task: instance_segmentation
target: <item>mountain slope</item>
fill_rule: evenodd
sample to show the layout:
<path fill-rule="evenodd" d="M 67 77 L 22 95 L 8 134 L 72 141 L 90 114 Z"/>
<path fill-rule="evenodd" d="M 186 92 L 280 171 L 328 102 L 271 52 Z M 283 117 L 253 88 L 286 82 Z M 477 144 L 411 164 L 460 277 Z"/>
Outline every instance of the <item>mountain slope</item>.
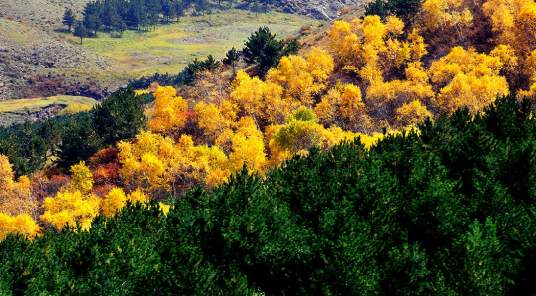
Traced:
<path fill-rule="evenodd" d="M 72 7 L 79 16 L 83 6 L 91 0 L 5 0 L 0 2 L 0 85 L 0 100 L 34 97 L 46 97 L 60 94 L 89 96 L 95 98 L 102 98 L 108 94 L 108 90 L 112 90 L 139 76 L 151 74 L 156 71 L 178 72 L 185 65 L 197 58 L 203 58 L 209 54 L 220 55 L 233 46 L 239 46 L 247 36 L 260 26 L 268 26 L 282 36 L 295 35 L 301 26 L 315 24 L 315 20 L 305 17 L 275 13 L 258 15 L 243 11 L 231 10 L 220 11 L 222 7 L 213 3 L 214 14 L 196 17 L 187 15 L 178 23 L 162 26 L 163 30 L 144 32 L 130 31 L 124 35 L 130 38 L 108 38 L 106 33 L 100 33 L 98 38 L 85 40 L 86 46 L 79 46 L 79 39 L 63 32 L 62 15 L 66 7 Z M 280 9 L 279 5 L 273 9 L 305 14 L 305 10 Z M 150 38 L 164 40 L 165 44 L 150 44 Z M 180 38 L 171 38 L 177 34 Z M 189 40 L 182 40 L 184 36 Z M 283 5 L 291 3 L 287 1 Z"/>
<path fill-rule="evenodd" d="M 0 73 L 0 100 L 6 99 L 39 96 L 48 96 L 62 93 L 90 95 L 97 98 L 102 96 L 102 89 L 106 88 L 102 82 L 97 81 L 91 77 L 90 72 L 105 70 L 108 66 L 105 60 L 79 46 L 74 45 L 59 38 L 54 34 L 29 23 L 23 23 L 5 18 L 0 18 Z M 76 69 L 84 69 L 82 72 Z"/>
<path fill-rule="evenodd" d="M 278 0 L 269 6 L 273 9 L 288 13 L 299 14 L 304 15 L 318 19 L 327 20 L 331 20 L 340 16 L 340 11 L 345 7 L 356 9 L 369 1 L 365 0 Z M 254 4 L 248 4 L 251 9 Z"/>

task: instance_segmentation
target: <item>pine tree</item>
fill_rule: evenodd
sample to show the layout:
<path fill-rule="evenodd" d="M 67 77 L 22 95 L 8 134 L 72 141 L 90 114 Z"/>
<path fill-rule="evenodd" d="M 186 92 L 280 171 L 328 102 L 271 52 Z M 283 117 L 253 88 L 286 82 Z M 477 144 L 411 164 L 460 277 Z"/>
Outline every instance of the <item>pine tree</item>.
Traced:
<path fill-rule="evenodd" d="M 96 37 L 101 24 L 101 21 L 99 7 L 98 3 L 94 2 L 96 3 L 90 3 L 85 7 L 83 12 L 84 18 L 83 17 L 84 26 L 85 26 L 87 30 L 92 31 L 92 36 Z"/>
<path fill-rule="evenodd" d="M 240 52 L 233 47 L 233 48 L 228 51 L 224 60 L 223 61 L 224 64 L 227 65 L 231 66 L 233 71 L 233 76 L 237 75 L 236 74 L 236 66 L 239 61 L 241 57 Z"/>
<path fill-rule="evenodd" d="M 68 31 L 71 32 L 72 27 L 76 21 L 75 16 L 71 8 L 67 8 L 64 13 L 62 23 L 68 27 Z"/>
<path fill-rule="evenodd" d="M 279 60 L 282 51 L 284 47 L 283 42 L 276 39 L 276 35 L 271 33 L 269 27 L 262 27 L 251 36 L 249 38 L 245 44 L 245 48 L 242 52 L 245 60 L 248 64 L 252 64 L 256 66 L 257 74 L 262 77 L 264 77 L 269 69 L 275 66 Z"/>
<path fill-rule="evenodd" d="M 87 30 L 83 22 L 81 21 L 77 21 L 75 24 L 74 31 L 74 35 L 80 38 L 80 43 L 82 46 L 83 42 L 83 38 L 86 37 L 87 33 Z"/>

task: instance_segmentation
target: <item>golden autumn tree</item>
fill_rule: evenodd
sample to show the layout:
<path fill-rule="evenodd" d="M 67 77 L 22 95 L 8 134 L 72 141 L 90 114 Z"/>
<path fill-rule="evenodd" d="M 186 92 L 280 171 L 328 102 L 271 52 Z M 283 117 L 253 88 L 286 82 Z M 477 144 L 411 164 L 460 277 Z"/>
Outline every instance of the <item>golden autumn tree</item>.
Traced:
<path fill-rule="evenodd" d="M 206 138 L 207 142 L 212 142 L 220 135 L 227 130 L 233 128 L 237 119 L 238 106 L 230 101 L 228 100 L 223 100 L 220 104 L 200 102 L 194 106 L 196 125 L 202 129 Z"/>
<path fill-rule="evenodd" d="M 177 96 L 176 89 L 170 86 L 158 87 L 154 93 L 155 98 L 154 109 L 152 115 L 149 120 L 148 126 L 151 131 L 156 132 L 170 134 L 184 127 L 187 121 L 188 113 L 188 103 L 181 97 Z"/>
<path fill-rule="evenodd" d="M 101 206 L 102 212 L 105 216 L 109 217 L 114 216 L 116 212 L 124 207 L 127 201 L 127 197 L 124 191 L 120 188 L 114 187 L 108 193 L 101 201 Z"/>
<path fill-rule="evenodd" d="M 422 13 L 425 26 L 430 30 L 438 30 L 443 31 L 447 29 L 455 28 L 456 30 L 461 31 L 461 29 L 469 27 L 473 21 L 473 15 L 470 9 L 466 4 L 466 0 L 425 0 L 422 4 Z"/>
<path fill-rule="evenodd" d="M 135 188 L 142 188 L 149 191 L 168 188 L 172 178 L 172 163 L 178 159 L 179 155 L 174 142 L 171 138 L 156 134 L 147 131 L 139 134 L 133 142 L 121 142 L 118 144 L 119 154 L 118 154 L 121 165 L 120 173 L 126 183 Z"/>
<path fill-rule="evenodd" d="M 129 194 L 125 194 L 124 190 L 118 187 L 114 187 L 108 192 L 101 202 L 101 209 L 103 214 L 108 217 L 114 216 L 116 212 L 120 210 L 126 206 L 127 202 L 131 202 L 132 204 L 139 203 L 145 203 L 149 201 L 149 197 L 139 189 L 137 189 Z"/>
<path fill-rule="evenodd" d="M 334 124 L 348 130 L 369 130 L 371 123 L 366 111 L 366 107 L 363 101 L 361 90 L 358 86 L 351 84 L 337 84 L 335 87 L 328 91 L 328 92 L 315 107 L 315 113 L 323 124 L 328 125 Z"/>
<path fill-rule="evenodd" d="M 29 178 L 25 176 L 21 176 L 18 181 L 15 179 L 15 175 L 11 164 L 6 156 L 0 154 L 0 212 L 12 215 L 16 215 L 24 213 L 29 214 L 33 213 L 36 209 L 37 205 L 36 199 L 31 196 L 31 183 Z"/>
<path fill-rule="evenodd" d="M 340 68 L 351 70 L 356 73 L 368 84 L 383 80 L 385 75 L 396 75 L 409 63 L 419 61 L 427 53 L 425 44 L 417 29 L 410 30 L 409 38 L 404 38 L 404 23 L 396 17 L 389 17 L 383 22 L 379 16 L 367 16 L 362 20 L 356 19 L 350 22 L 336 21 L 331 28 L 328 34 L 329 46 Z"/>
<path fill-rule="evenodd" d="M 93 177 L 91 172 L 83 161 L 78 164 L 74 165 L 70 168 L 71 176 L 71 180 L 67 186 L 61 190 L 53 197 L 47 197 L 43 202 L 44 213 L 40 216 L 42 221 L 51 225 L 60 230 L 66 227 L 76 227 L 78 225 L 87 230 L 90 226 L 94 218 L 99 214 L 100 208 L 100 199 L 91 192 L 93 185 Z"/>
<path fill-rule="evenodd" d="M 15 216 L 11 216 L 4 213 L 0 213 L 0 240 L 2 240 L 8 235 L 12 233 L 22 234 L 28 238 L 33 238 L 40 232 L 40 228 L 38 224 L 34 221 L 30 215 L 26 214 L 20 214 Z"/>
<path fill-rule="evenodd" d="M 127 184 L 133 188 L 140 188 L 148 192 L 169 191 L 176 193 L 190 186 L 195 182 L 204 182 L 209 179 L 212 184 L 218 184 L 226 180 L 229 174 L 226 168 L 227 158 L 223 151 L 216 146 L 209 147 L 205 145 L 195 146 L 190 135 L 182 135 L 176 142 L 170 138 L 148 132 L 141 132 L 133 142 L 119 142 L 119 158 L 122 165 L 120 173 Z"/>
<path fill-rule="evenodd" d="M 230 96 L 230 101 L 238 107 L 238 112 L 239 116 L 250 116 L 260 125 L 264 125 L 268 123 L 279 123 L 283 122 L 287 116 L 300 102 L 291 98 L 283 98 L 283 88 L 278 84 L 269 81 L 265 82 L 257 77 L 250 77 L 245 71 L 239 70 L 233 84 L 233 90 Z"/>
<path fill-rule="evenodd" d="M 395 114 L 395 119 L 399 127 L 404 127 L 414 125 L 423 121 L 428 118 L 433 119 L 433 114 L 418 100 L 414 100 L 404 104 L 396 109 Z"/>
<path fill-rule="evenodd" d="M 373 83 L 366 89 L 367 106 L 374 114 L 377 119 L 382 119 L 393 122 L 394 118 L 393 111 L 402 105 L 408 103 L 413 100 L 419 100 L 423 102 L 429 102 L 434 99 L 435 93 L 427 73 L 420 62 L 415 62 L 409 64 L 405 71 L 406 79 L 402 80 L 395 79 L 387 82 L 380 80 Z"/>
<path fill-rule="evenodd" d="M 468 107 L 471 112 L 476 112 L 494 101 L 497 96 L 506 95 L 509 93 L 509 86 L 505 77 L 500 75 L 500 72 L 505 66 L 504 62 L 500 56 L 494 56 L 476 52 L 474 49 L 465 50 L 461 47 L 454 47 L 449 54 L 442 58 L 433 62 L 428 72 L 432 81 L 439 90 L 439 94 L 436 99 L 437 106 L 445 113 L 450 113 L 461 107 Z"/>
<path fill-rule="evenodd" d="M 262 173 L 264 172 L 267 161 L 263 134 L 258 128 L 253 118 L 249 117 L 244 117 L 239 120 L 237 128 L 235 132 L 229 135 L 229 140 L 231 144 L 231 152 L 229 155 L 229 165 L 233 172 L 241 170 L 244 165 L 246 165 L 250 171 Z"/>
<path fill-rule="evenodd" d="M 338 67 L 352 65 L 359 62 L 362 50 L 360 39 L 356 30 L 361 23 L 360 19 L 354 19 L 351 23 L 346 21 L 338 20 L 333 23 L 328 33 L 329 43 L 330 48 L 333 54 L 337 59 Z"/>
<path fill-rule="evenodd" d="M 79 191 L 65 191 L 56 193 L 56 196 L 46 198 L 43 203 L 44 213 L 41 217 L 42 221 L 51 225 L 60 230 L 66 227 L 75 227 L 79 225 L 85 230 L 89 229 L 92 221 L 99 214 L 100 206 L 100 202 L 99 198 L 92 194 L 83 194 Z"/>
<path fill-rule="evenodd" d="M 536 48 L 536 2 L 533 0 L 487 0 L 482 6 L 483 13 L 488 17 L 491 23 L 493 32 L 495 33 L 495 40 L 496 44 L 507 44 L 511 45 L 516 49 L 518 56 L 525 57 L 532 50 Z"/>
<path fill-rule="evenodd" d="M 277 67 L 270 70 L 267 75 L 267 82 L 272 82 L 281 86 L 283 90 L 283 97 L 289 97 L 298 101 L 307 106 L 312 106 L 312 96 L 323 90 L 326 86 L 326 81 L 331 74 L 334 68 L 334 62 L 330 55 L 324 51 L 318 48 L 314 48 L 304 57 L 293 55 L 281 58 Z"/>

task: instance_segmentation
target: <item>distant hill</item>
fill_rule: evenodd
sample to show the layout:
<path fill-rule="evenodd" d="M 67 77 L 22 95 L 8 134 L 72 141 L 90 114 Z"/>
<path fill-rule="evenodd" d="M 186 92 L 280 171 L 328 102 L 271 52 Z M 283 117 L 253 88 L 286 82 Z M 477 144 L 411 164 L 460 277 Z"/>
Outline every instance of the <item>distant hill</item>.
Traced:
<path fill-rule="evenodd" d="M 90 48 L 78 45 L 79 40 L 63 32 L 64 28 L 61 21 L 65 8 L 72 7 L 78 16 L 90 0 L 0 0 L 0 82 L 0 100 L 34 97 L 46 97 L 60 94 L 88 96 L 98 99 L 106 96 L 108 92 L 122 85 L 130 78 L 135 78 L 143 71 L 151 71 L 145 68 L 146 63 L 139 64 L 140 59 L 150 61 L 150 64 L 163 71 L 177 72 L 186 64 L 197 58 L 203 58 L 209 54 L 224 54 L 228 48 L 242 43 L 241 37 L 248 35 L 261 25 L 277 26 L 281 28 L 277 33 L 296 33 L 301 25 L 311 24 L 311 20 L 307 18 L 287 18 L 281 15 L 275 15 L 272 23 L 269 15 L 255 20 L 238 17 L 242 23 L 236 29 L 243 32 L 237 35 L 235 31 L 223 33 L 224 28 L 215 28 L 218 32 L 222 31 L 223 37 L 215 40 L 208 36 L 199 36 L 196 42 L 184 42 L 185 50 L 168 47 L 167 51 L 160 51 L 162 56 L 153 57 L 153 53 L 144 48 L 135 48 L 137 39 L 115 39 L 109 40 L 112 45 L 118 43 L 122 52 L 121 56 L 116 55 L 110 58 L 110 54 L 118 51 L 116 47 L 99 49 L 100 40 L 91 39 Z M 287 1 L 273 7 L 272 10 L 289 12 L 314 16 L 301 4 L 291 4 Z M 186 18 L 187 27 L 191 29 L 193 35 L 198 33 L 197 25 Z M 211 10 L 217 11 L 229 6 L 224 1 L 221 7 L 214 1 Z M 169 57 L 181 55 L 180 62 Z M 137 68 L 124 71 L 124 65 Z M 236 34 L 225 38 L 224 34 Z M 169 41 L 176 44 L 180 39 Z M 239 13 L 234 10 L 225 13 Z M 157 34 L 156 29 L 150 36 Z M 214 46 L 215 52 L 209 51 Z M 227 21 L 233 17 L 223 18 Z M 195 14 L 194 10 L 187 13 Z M 334 8 L 329 10 L 333 14 Z M 101 37 L 107 34 L 102 32 Z"/>
<path fill-rule="evenodd" d="M 65 7 L 69 6 L 78 11 L 90 0 L 1 0 L 0 5 L 0 67 L 0 100 L 17 98 L 55 95 L 61 93 L 67 93 L 75 95 L 87 95 L 98 98 L 102 95 L 102 89 L 108 87 L 101 82 L 93 79 L 88 70 L 100 71 L 109 67 L 105 60 L 80 47 L 63 40 L 55 31 L 61 27 L 61 20 Z M 77 72 L 72 69 L 84 69 L 84 72 Z"/>
<path fill-rule="evenodd" d="M 0 3 L 0 17 L 7 18 L 11 20 L 36 26 L 42 29 L 52 31 L 60 25 L 63 14 L 66 7 L 71 7 L 76 11 L 81 11 L 86 3 L 90 2 L 90 0 L 2 0 Z"/>

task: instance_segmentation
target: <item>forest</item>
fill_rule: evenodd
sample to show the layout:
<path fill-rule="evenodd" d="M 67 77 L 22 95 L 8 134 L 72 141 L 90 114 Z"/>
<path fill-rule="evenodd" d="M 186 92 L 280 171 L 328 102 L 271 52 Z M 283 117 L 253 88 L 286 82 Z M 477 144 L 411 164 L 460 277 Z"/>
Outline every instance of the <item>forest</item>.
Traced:
<path fill-rule="evenodd" d="M 14 295 L 42 292 L 65 295 L 170 295 L 181 294 L 204 295 L 527 295 L 536 293 L 535 270 L 536 126 L 536 2 L 532 0 L 439 1 L 377 0 L 368 5 L 364 17 L 345 16 L 304 40 L 284 40 L 262 27 L 249 38 L 242 49 L 230 49 L 223 60 L 196 60 L 177 75 L 160 74 L 135 80 L 88 112 L 0 129 L 0 239 L 0 291 Z"/>
<path fill-rule="evenodd" d="M 77 17 L 72 8 L 66 8 L 62 21 L 67 27 L 69 32 L 73 31 L 76 36 L 82 37 L 96 37 L 98 31 L 116 32 L 116 36 L 120 37 L 120 33 L 128 29 L 141 30 L 146 30 L 160 23 L 168 23 L 177 20 L 187 12 L 198 14 L 203 13 L 210 13 L 212 8 L 224 9 L 230 7 L 235 4 L 236 0 L 218 0 L 216 3 L 208 0 L 99 0 L 88 2 L 84 7 L 81 17 Z M 249 1 L 242 1 L 247 3 L 252 2 L 258 11 L 263 7 L 271 4 L 272 0 L 247 0 Z"/>

